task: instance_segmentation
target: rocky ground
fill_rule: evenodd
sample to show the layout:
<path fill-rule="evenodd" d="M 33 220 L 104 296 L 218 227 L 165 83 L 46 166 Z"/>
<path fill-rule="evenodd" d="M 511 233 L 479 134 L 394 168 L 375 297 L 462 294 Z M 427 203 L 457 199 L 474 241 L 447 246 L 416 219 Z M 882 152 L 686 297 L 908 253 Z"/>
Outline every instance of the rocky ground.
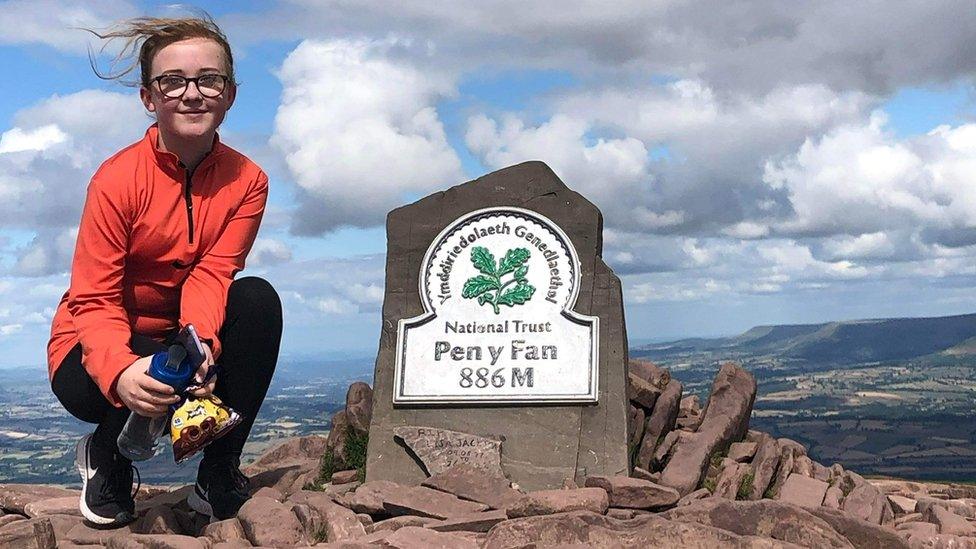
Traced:
<path fill-rule="evenodd" d="M 172 490 L 145 486 L 138 495 L 138 521 L 119 530 L 95 530 L 84 523 L 78 511 L 78 491 L 39 485 L 0 484 L 0 546 L 19 548 L 77 547 L 149 548 L 322 547 L 474 548 L 541 547 L 754 547 L 976 548 L 976 486 L 867 479 L 834 463 L 829 467 L 811 460 L 801 444 L 747 428 L 757 387 L 753 376 L 733 363 L 721 366 L 704 409 L 695 396 L 683 397 L 681 383 L 650 362 L 633 361 L 630 376 L 630 435 L 634 468 L 632 475 L 565 480 L 564 489 L 526 492 L 511 484 L 500 472 L 457 466 L 433 475 L 417 487 L 382 481 L 360 483 L 361 450 L 369 423 L 372 394 L 362 382 L 350 386 L 346 408 L 335 417 L 330 438 L 311 436 L 287 440 L 245 468 L 255 493 L 236 518 L 212 523 L 190 510 L 185 501 L 191 485 Z"/>

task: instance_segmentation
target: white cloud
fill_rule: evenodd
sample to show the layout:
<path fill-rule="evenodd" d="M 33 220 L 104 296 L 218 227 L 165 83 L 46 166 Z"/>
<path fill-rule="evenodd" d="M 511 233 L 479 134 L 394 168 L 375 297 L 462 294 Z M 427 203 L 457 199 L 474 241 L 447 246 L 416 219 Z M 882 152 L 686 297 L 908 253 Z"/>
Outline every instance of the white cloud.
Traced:
<path fill-rule="evenodd" d="M 758 98 L 739 94 L 719 94 L 699 80 L 683 80 L 661 85 L 606 87 L 593 91 L 580 90 L 557 98 L 551 105 L 552 117 L 533 126 L 514 114 L 503 114 L 496 119 L 477 114 L 469 119 L 465 141 L 486 167 L 497 168 L 528 159 L 545 160 L 569 186 L 591 199 L 602 209 L 608 226 L 670 234 L 717 234 L 754 239 L 769 234 L 768 222 L 788 210 L 783 192 L 762 183 L 764 160 L 789 154 L 809 135 L 816 135 L 840 124 L 857 119 L 875 100 L 861 92 L 837 93 L 817 84 L 777 88 Z M 663 148 L 663 157 L 652 159 Z"/>
<path fill-rule="evenodd" d="M 44 44 L 67 53 L 85 54 L 87 46 L 92 43 L 92 35 L 82 29 L 102 30 L 113 22 L 138 13 L 130 3 L 120 0 L 11 0 L 0 3 L 0 43 L 9 44 Z"/>
<path fill-rule="evenodd" d="M 39 234 L 25 247 L 18 252 L 18 258 L 12 270 L 14 275 L 19 276 L 34 277 L 69 272 L 73 255 L 78 232 L 78 227 L 73 227 L 56 232 L 48 230 L 43 231 Z"/>
<path fill-rule="evenodd" d="M 411 45 L 396 41 L 305 41 L 289 54 L 278 73 L 284 87 L 271 142 L 284 154 L 290 173 L 303 192 L 302 205 L 293 222 L 293 230 L 302 234 L 318 234 L 342 225 L 369 226 L 380 223 L 387 211 L 410 198 L 457 183 L 463 179 L 458 158 L 450 146 L 434 106 L 438 100 L 453 93 L 453 83 L 435 72 L 419 70 L 396 56 L 396 50 Z"/>
<path fill-rule="evenodd" d="M 54 95 L 13 114 L 13 127 L 4 131 L 0 143 L 0 214 L 6 228 L 18 227 L 38 231 L 42 228 L 63 228 L 77 226 L 88 182 L 100 163 L 119 149 L 139 139 L 150 121 L 143 113 L 142 105 L 134 95 L 94 90 L 84 90 L 66 95 Z"/>
<path fill-rule="evenodd" d="M 279 240 L 268 238 L 257 238 L 254 243 L 247 259 L 247 265 L 255 267 L 265 267 L 281 263 L 285 263 L 292 260 L 292 252 L 288 244 Z"/>
<path fill-rule="evenodd" d="M 18 127 L 9 130 L 0 135 L 0 154 L 5 153 L 27 151 L 43 151 L 51 146 L 66 141 L 68 137 L 57 125 L 49 124 L 29 131 L 25 131 Z"/>
<path fill-rule="evenodd" d="M 23 328 L 22 324 L 16 323 L 18 324 L 8 324 L 0 325 L 0 336 L 5 336 L 20 332 Z"/>
<path fill-rule="evenodd" d="M 809 235 L 849 235 L 853 237 L 902 229 L 907 236 L 921 235 L 927 240 L 951 246 L 976 244 L 976 188 L 972 184 L 972 175 L 976 169 L 976 125 L 968 124 L 955 127 L 942 126 L 921 137 L 899 140 L 885 129 L 886 117 L 878 111 L 866 123 L 843 125 L 814 140 L 807 140 L 796 153 L 778 162 L 771 161 L 766 164 L 764 179 L 770 187 L 786 191 L 794 214 L 776 224 L 777 231 L 784 234 Z M 860 248 L 868 244 L 868 240 L 861 240 Z"/>
<path fill-rule="evenodd" d="M 603 209 L 610 226 L 624 221 L 612 215 L 615 211 L 606 211 L 640 192 L 640 185 L 649 183 L 647 150 L 641 141 L 633 138 L 597 138 L 590 140 L 588 134 L 591 126 L 586 120 L 558 114 L 536 127 L 527 127 L 522 120 L 512 115 L 505 115 L 500 123 L 483 115 L 476 115 L 469 120 L 465 139 L 468 146 L 489 168 L 496 169 L 529 160 L 544 160 L 569 187 L 581 193 Z M 678 211 L 655 212 L 645 208 L 631 218 L 638 226 L 655 228 L 673 225 L 683 220 L 683 214 Z"/>
<path fill-rule="evenodd" d="M 532 2 L 531 8 L 516 0 L 399 3 L 394 10 L 382 3 L 353 3 L 335 0 L 284 2 L 268 12 L 232 16 L 227 23 L 235 36 L 247 41 L 270 36 L 289 39 L 328 38 L 397 33 L 446 53 L 436 63 L 458 72 L 513 68 L 569 70 L 597 80 L 644 80 L 653 75 L 700 79 L 723 89 L 761 94 L 784 84 L 793 86 L 819 81 L 831 89 L 859 89 L 885 93 L 904 85 L 948 81 L 976 71 L 976 12 L 966 0 L 891 0 L 881 9 L 874 3 L 837 0 L 803 3 L 785 3 L 774 0 L 739 2 L 555 1 Z"/>

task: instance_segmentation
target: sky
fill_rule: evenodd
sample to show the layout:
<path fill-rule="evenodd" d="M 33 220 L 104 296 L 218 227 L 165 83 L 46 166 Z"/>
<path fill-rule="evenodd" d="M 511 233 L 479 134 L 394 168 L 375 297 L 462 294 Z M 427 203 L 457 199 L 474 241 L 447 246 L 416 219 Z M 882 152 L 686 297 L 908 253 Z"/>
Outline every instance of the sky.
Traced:
<path fill-rule="evenodd" d="M 0 204 L 0 367 L 44 368 L 52 314 L 70 282 L 70 264 L 88 180 L 103 160 L 141 137 L 151 122 L 134 89 L 96 78 L 87 53 L 103 45 L 78 27 L 104 29 L 129 16 L 183 16 L 191 6 L 209 11 L 231 39 L 240 86 L 237 100 L 220 130 L 222 140 L 257 161 L 271 177 L 269 205 L 243 275 L 263 276 L 276 287 L 284 306 L 283 357 L 369 356 L 377 349 L 384 281 L 386 211 L 522 160 L 544 160 L 568 186 L 597 204 L 605 218 L 603 258 L 622 279 L 631 342 L 735 334 L 757 325 L 903 316 L 936 316 L 976 312 L 976 6 L 970 1 L 776 1 L 478 1 L 437 2 L 323 1 L 160 3 L 119 0 L 0 0 Z M 113 46 L 94 61 L 106 69 Z"/>

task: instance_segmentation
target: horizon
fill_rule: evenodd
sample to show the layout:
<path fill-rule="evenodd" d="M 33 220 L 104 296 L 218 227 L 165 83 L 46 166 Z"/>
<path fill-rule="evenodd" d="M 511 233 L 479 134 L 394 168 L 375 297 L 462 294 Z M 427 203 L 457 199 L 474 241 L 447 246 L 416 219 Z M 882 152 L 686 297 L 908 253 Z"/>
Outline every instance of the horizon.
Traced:
<path fill-rule="evenodd" d="M 651 345 L 667 344 L 692 339 L 715 340 L 739 336 L 757 328 L 776 326 L 811 326 L 835 323 L 845 323 L 871 321 L 898 320 L 913 320 L 975 315 L 976 312 L 939 316 L 854 318 L 795 324 L 758 324 L 740 332 L 713 334 L 691 334 L 672 337 L 655 337 L 651 338 L 639 337 L 628 339 L 628 348 L 635 349 Z M 374 360 L 376 356 L 376 350 L 367 348 L 351 349 L 335 349 L 325 350 L 325 354 L 312 352 L 300 353 L 282 352 L 279 357 L 279 361 L 283 364 L 321 360 L 325 362 L 364 360 Z M 0 371 L 22 368 L 35 368 L 39 371 L 46 370 L 47 365 L 13 364 L 0 364 Z"/>
<path fill-rule="evenodd" d="M 621 278 L 630 340 L 664 342 L 694 337 L 728 337 L 758 326 L 875 319 L 955 316 L 976 310 L 976 197 L 970 184 L 976 160 L 976 59 L 962 55 L 976 39 L 976 11 L 948 2 L 890 2 L 883 11 L 841 2 L 789 7 L 756 3 L 739 11 L 719 1 L 710 6 L 603 6 L 543 4 L 522 11 L 502 2 L 446 5 L 435 12 L 410 5 L 380 13 L 364 5 L 201 2 L 229 37 L 241 86 L 220 138 L 258 162 L 271 177 L 270 197 L 260 233 L 241 276 L 263 276 L 278 289 L 285 311 L 282 357 L 375 353 L 380 331 L 386 246 L 384 215 L 391 209 L 523 160 L 540 159 L 604 213 L 604 260 Z M 102 160 L 142 136 L 150 122 L 133 89 L 96 78 L 88 64 L 87 50 L 101 45 L 76 27 L 103 28 L 123 17 L 185 15 L 166 3 L 121 0 L 52 2 L 0 1 L 0 58 L 19 79 L 0 82 L 0 243 L 0 370 L 45 363 L 51 317 L 66 287 L 87 182 Z"/>

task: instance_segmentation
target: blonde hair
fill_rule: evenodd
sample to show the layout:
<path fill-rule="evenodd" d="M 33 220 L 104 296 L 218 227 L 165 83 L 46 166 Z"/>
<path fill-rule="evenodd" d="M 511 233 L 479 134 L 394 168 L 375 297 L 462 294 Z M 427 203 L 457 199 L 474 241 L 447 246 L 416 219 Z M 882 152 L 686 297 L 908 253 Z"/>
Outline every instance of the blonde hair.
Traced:
<path fill-rule="evenodd" d="M 231 83 L 236 84 L 234 73 L 232 52 L 227 38 L 210 15 L 200 10 L 199 17 L 173 18 L 139 17 L 123 21 L 103 33 L 88 29 L 83 29 L 106 41 L 101 48 L 100 52 L 113 41 L 119 39 L 124 40 L 122 49 L 112 61 L 108 72 L 102 73 L 97 67 L 91 51 L 89 51 L 89 60 L 96 75 L 105 80 L 117 80 L 126 85 L 148 87 L 150 83 L 153 57 L 163 48 L 173 43 L 192 38 L 204 38 L 213 40 L 222 48 L 225 58 L 227 75 Z M 140 81 L 122 80 L 125 76 L 131 73 L 138 66 L 140 70 Z"/>

